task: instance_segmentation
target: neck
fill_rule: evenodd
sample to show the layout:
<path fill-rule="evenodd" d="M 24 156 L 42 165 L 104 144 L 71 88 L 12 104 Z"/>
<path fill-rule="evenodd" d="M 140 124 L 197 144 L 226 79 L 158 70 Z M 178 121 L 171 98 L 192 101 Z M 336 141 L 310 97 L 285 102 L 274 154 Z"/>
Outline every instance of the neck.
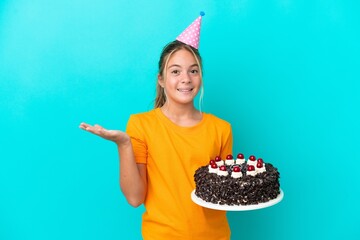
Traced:
<path fill-rule="evenodd" d="M 181 105 L 171 104 L 168 102 L 166 102 L 161 108 L 163 112 L 168 114 L 172 116 L 179 117 L 184 117 L 193 115 L 197 111 L 193 105 L 194 104 L 185 105 Z"/>
<path fill-rule="evenodd" d="M 169 119 L 176 124 L 182 126 L 191 126 L 195 125 L 199 122 L 200 122 L 202 118 L 202 114 L 193 106 L 193 104 L 189 105 L 175 106 L 171 104 L 167 103 L 165 103 L 161 108 L 162 113 Z"/>

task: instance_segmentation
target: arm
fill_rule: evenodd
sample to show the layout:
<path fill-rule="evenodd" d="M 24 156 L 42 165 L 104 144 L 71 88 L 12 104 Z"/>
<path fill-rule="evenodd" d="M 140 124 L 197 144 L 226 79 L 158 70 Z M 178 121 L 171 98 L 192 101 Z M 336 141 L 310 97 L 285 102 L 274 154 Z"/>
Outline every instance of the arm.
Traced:
<path fill-rule="evenodd" d="M 108 130 L 98 125 L 91 126 L 91 125 L 85 123 L 81 123 L 80 128 L 94 134 L 99 136 L 107 140 L 113 141 L 117 146 L 119 155 L 120 163 L 120 186 L 123 193 L 129 204 L 135 207 L 139 206 L 144 202 L 146 194 L 147 187 L 146 166 L 145 164 L 138 164 L 136 163 L 130 138 L 126 133 L 121 131 L 115 130 Z"/>
<path fill-rule="evenodd" d="M 146 194 L 147 187 L 146 164 L 136 164 L 132 146 L 131 142 L 129 137 L 129 142 L 125 144 L 118 144 L 118 149 L 120 161 L 120 185 L 121 189 L 127 200 L 129 204 L 135 207 L 139 206 L 144 202 Z"/>

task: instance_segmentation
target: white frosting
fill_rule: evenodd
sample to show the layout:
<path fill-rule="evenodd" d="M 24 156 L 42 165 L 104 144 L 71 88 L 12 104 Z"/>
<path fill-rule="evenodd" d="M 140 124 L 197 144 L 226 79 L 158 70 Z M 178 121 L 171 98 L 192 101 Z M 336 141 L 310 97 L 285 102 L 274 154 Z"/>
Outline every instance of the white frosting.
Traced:
<path fill-rule="evenodd" d="M 225 165 L 228 165 L 229 166 L 234 164 L 234 159 L 229 159 L 231 160 L 225 160 Z"/>
<path fill-rule="evenodd" d="M 216 173 L 220 176 L 228 176 L 228 172 L 225 170 L 226 171 L 220 170 Z"/>
<path fill-rule="evenodd" d="M 257 160 L 251 161 L 253 160 L 248 159 L 247 161 L 247 165 L 252 165 L 256 167 L 257 163 Z"/>
<path fill-rule="evenodd" d="M 256 176 L 257 172 L 254 170 L 252 171 L 248 171 L 247 170 L 246 175 L 255 176 Z"/>
<path fill-rule="evenodd" d="M 222 160 L 218 161 L 215 161 L 216 165 L 219 167 L 223 165 L 224 165 L 224 161 Z"/>
<path fill-rule="evenodd" d="M 235 162 L 235 163 L 240 165 L 244 163 L 245 163 L 245 159 L 241 159 L 237 158 Z"/>
<path fill-rule="evenodd" d="M 218 168 L 212 168 L 210 164 L 208 167 L 209 173 L 217 173 L 218 172 Z"/>
<path fill-rule="evenodd" d="M 233 171 L 231 175 L 233 178 L 239 178 L 243 176 L 241 171 L 239 172 L 235 172 Z"/>
<path fill-rule="evenodd" d="M 264 165 L 260 168 L 256 167 L 255 170 L 258 174 L 259 173 L 266 172 L 265 163 L 262 164 Z"/>

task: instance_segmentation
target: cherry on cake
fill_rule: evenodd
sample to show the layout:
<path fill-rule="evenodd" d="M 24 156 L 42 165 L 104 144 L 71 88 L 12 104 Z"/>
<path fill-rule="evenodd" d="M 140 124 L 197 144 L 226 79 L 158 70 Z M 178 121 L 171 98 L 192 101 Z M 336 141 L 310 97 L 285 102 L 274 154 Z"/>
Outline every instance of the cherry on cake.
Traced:
<path fill-rule="evenodd" d="M 246 161 L 243 154 L 239 152 L 234 160 L 233 155 L 228 154 L 224 161 L 220 156 L 216 156 L 214 160 L 210 160 L 209 164 L 201 167 L 196 170 L 194 175 L 195 185 L 196 183 L 195 195 L 206 202 L 223 205 L 250 205 L 268 202 L 273 199 L 277 198 L 280 193 L 280 181 L 279 183 L 280 174 L 277 169 L 270 163 L 265 163 L 262 158 L 256 158 L 255 155 L 251 155 Z"/>

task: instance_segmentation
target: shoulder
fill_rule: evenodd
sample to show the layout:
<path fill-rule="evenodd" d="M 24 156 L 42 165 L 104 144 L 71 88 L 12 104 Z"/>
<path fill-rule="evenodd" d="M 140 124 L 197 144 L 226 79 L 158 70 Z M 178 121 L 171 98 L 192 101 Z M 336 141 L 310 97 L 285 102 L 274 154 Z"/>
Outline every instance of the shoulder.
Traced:
<path fill-rule="evenodd" d="M 147 112 L 144 112 L 131 114 L 129 120 L 139 120 L 137 121 L 152 119 L 156 116 L 155 109 L 153 109 Z"/>
<path fill-rule="evenodd" d="M 153 109 L 147 112 L 143 112 L 139 113 L 131 114 L 128 120 L 128 124 L 126 125 L 131 126 L 136 125 L 137 127 L 148 128 L 156 127 L 159 122 L 159 118 L 157 112 L 156 114 L 156 109 Z"/>
<path fill-rule="evenodd" d="M 227 121 L 214 115 L 210 113 L 203 113 L 204 115 L 210 123 L 223 126 L 226 127 L 231 127 L 231 124 Z"/>
<path fill-rule="evenodd" d="M 127 123 L 126 131 L 129 132 L 135 131 L 140 132 L 148 131 L 148 130 L 153 128 L 156 127 L 157 122 L 156 120 L 157 118 L 154 110 L 149 110 L 151 111 L 132 114 L 130 116 Z"/>
<path fill-rule="evenodd" d="M 203 113 L 206 118 L 205 124 L 206 128 L 210 131 L 214 131 L 218 133 L 224 134 L 226 135 L 231 134 L 232 130 L 232 128 L 231 124 L 227 121 L 212 114 L 207 113 Z"/>

